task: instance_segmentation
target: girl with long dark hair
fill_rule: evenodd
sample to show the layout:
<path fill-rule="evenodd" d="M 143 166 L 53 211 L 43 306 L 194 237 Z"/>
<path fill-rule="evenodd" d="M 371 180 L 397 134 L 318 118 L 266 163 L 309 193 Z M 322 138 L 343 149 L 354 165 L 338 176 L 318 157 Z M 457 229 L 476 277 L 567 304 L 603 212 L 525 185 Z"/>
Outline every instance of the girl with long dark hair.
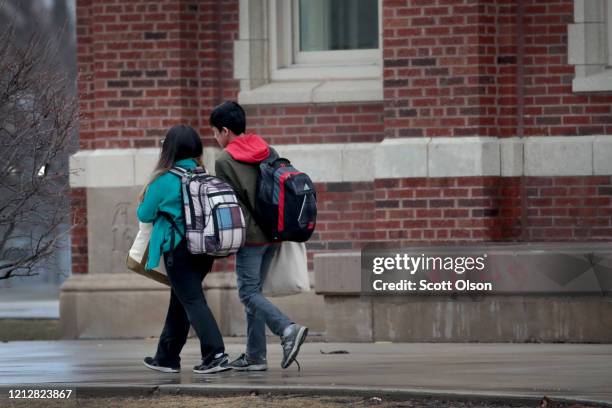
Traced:
<path fill-rule="evenodd" d="M 194 367 L 194 372 L 206 374 L 229 370 L 228 359 L 221 334 L 215 319 L 207 304 L 202 288 L 202 282 L 207 273 L 212 269 L 214 258 L 207 255 L 194 255 L 188 252 L 187 243 L 184 238 L 184 218 L 180 178 L 168 171 L 174 166 L 189 170 L 203 165 L 201 159 L 203 149 L 200 137 L 193 128 L 183 125 L 178 125 L 171 128 L 162 141 L 162 148 L 159 160 L 148 182 L 140 193 L 137 214 L 139 221 L 147 223 L 154 223 L 149 245 L 149 255 L 146 268 L 152 269 L 158 266 L 163 253 L 167 273 L 171 288 L 170 304 L 155 356 L 144 358 L 144 365 L 154 370 L 172 373 L 180 372 L 180 353 L 186 341 L 191 324 L 200 340 L 202 363 Z"/>

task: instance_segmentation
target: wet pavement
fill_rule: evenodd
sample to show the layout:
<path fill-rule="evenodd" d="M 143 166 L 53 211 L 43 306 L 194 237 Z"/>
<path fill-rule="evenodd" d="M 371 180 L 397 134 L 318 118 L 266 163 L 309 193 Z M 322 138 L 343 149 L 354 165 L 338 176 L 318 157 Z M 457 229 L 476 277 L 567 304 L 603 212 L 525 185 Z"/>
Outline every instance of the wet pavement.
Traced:
<path fill-rule="evenodd" d="M 300 355 L 301 371 L 294 365 L 285 370 L 280 369 L 281 347 L 273 340 L 269 341 L 269 371 L 257 373 L 228 372 L 214 375 L 198 375 L 190 371 L 199 358 L 199 347 L 196 339 L 189 339 L 182 355 L 182 372 L 178 374 L 164 374 L 152 371 L 142 365 L 142 358 L 154 352 L 157 340 L 152 338 L 141 340 L 119 340 L 41 341 L 0 343 L 0 384 L 4 390 L 11 384 L 73 383 L 77 385 L 150 386 L 176 385 L 187 388 L 231 389 L 322 389 L 370 390 L 382 393 L 396 391 L 437 394 L 526 396 L 539 397 L 545 395 L 571 399 L 612 402 L 612 345 L 546 344 L 488 344 L 308 343 L 304 344 Z M 242 339 L 227 339 L 227 348 L 231 357 L 237 357 L 243 350 Z M 322 354 L 335 351 L 349 352 L 341 354 Z"/>

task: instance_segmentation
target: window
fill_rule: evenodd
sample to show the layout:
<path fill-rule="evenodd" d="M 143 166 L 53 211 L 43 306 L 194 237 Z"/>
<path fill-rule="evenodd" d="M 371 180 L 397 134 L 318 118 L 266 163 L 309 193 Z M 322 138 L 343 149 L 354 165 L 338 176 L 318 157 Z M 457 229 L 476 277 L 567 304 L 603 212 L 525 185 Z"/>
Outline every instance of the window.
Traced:
<path fill-rule="evenodd" d="M 296 63 L 309 63 L 324 60 L 339 62 L 353 61 L 358 62 L 376 61 L 378 45 L 378 11 L 377 0 L 296 0 L 293 10 L 294 14 L 294 39 L 295 59 Z"/>
<path fill-rule="evenodd" d="M 277 51 L 272 53 L 270 63 L 272 80 L 335 78 L 340 79 L 375 77 L 380 76 L 380 69 L 379 0 L 275 0 L 270 17 L 271 49 Z"/>
<path fill-rule="evenodd" d="M 243 103 L 365 101 L 382 100 L 381 0 L 240 0 L 240 40 L 235 42 L 235 77 L 241 79 L 241 92 L 238 99 Z"/>
<path fill-rule="evenodd" d="M 612 0 L 574 0 L 574 24 L 570 24 L 568 28 L 568 59 L 570 64 L 574 65 L 576 74 L 573 83 L 573 91 L 578 92 L 589 92 L 612 91 Z"/>

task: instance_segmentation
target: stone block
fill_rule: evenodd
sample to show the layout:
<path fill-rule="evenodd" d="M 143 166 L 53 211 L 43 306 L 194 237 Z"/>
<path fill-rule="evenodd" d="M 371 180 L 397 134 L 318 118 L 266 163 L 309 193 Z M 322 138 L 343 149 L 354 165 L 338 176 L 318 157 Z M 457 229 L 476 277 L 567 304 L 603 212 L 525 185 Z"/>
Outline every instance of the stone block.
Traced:
<path fill-rule="evenodd" d="M 114 188 L 87 188 L 88 250 L 89 273 L 94 274 L 105 273 L 127 273 L 125 262 L 127 254 L 138 231 L 137 216 L 136 218 L 137 197 L 141 187 L 118 187 Z"/>
<path fill-rule="evenodd" d="M 349 296 L 331 296 L 325 296 L 325 310 L 324 308 L 326 331 L 326 341 L 331 342 L 368 342 L 373 341 L 372 314 L 372 299 L 367 297 Z"/>
<path fill-rule="evenodd" d="M 151 175 L 159 159 L 160 152 L 160 148 L 142 148 L 137 150 L 134 159 L 134 184 L 137 185 L 142 186 L 149 181 Z"/>
<path fill-rule="evenodd" d="M 374 150 L 376 149 L 377 143 L 357 143 L 355 144 L 344 144 L 342 148 L 342 170 L 342 181 L 349 182 L 372 181 L 374 177 Z"/>
<path fill-rule="evenodd" d="M 597 22 L 605 22 L 605 0 L 574 0 L 574 23 Z"/>
<path fill-rule="evenodd" d="M 95 150 L 89 155 L 86 173 L 87 187 L 115 187 L 134 186 L 135 176 L 134 172 L 135 168 L 134 157 L 136 153 L 136 149 L 102 149 Z"/>
<path fill-rule="evenodd" d="M 525 153 L 525 174 L 528 176 L 575 176 L 583 175 L 588 176 L 593 174 L 593 145 L 594 137 L 585 136 L 575 138 L 555 137 L 530 137 L 526 139 L 524 143 Z"/>
<path fill-rule="evenodd" d="M 307 81 L 309 82 L 293 82 L 288 86 L 282 82 L 272 82 L 249 91 L 243 90 L 238 94 L 238 102 L 245 105 L 254 104 L 269 104 L 267 103 L 281 104 L 312 103 L 312 93 L 315 88 L 320 85 L 320 82 Z"/>
<path fill-rule="evenodd" d="M 599 136 L 594 138 L 593 147 L 593 165 L 594 175 L 612 175 L 612 136 Z"/>
<path fill-rule="evenodd" d="M 524 144 L 522 140 L 518 138 L 509 138 L 499 140 L 501 159 L 501 177 L 510 177 L 521 176 L 523 173 L 523 150 Z"/>
<path fill-rule="evenodd" d="M 383 91 L 382 82 L 378 79 L 373 80 L 355 79 L 356 80 L 346 81 L 338 80 L 322 82 L 320 86 L 313 89 L 312 98 L 312 102 L 317 103 L 335 103 L 363 101 L 383 101 Z"/>
<path fill-rule="evenodd" d="M 309 175 L 313 182 L 336 182 L 341 181 L 343 176 L 342 155 L 343 144 L 302 144 L 300 145 L 284 145 L 275 147 L 280 155 L 289 159 L 295 167 Z"/>
<path fill-rule="evenodd" d="M 152 336 L 158 336 L 161 332 L 168 307 L 170 292 L 167 287 L 133 273 L 125 274 L 85 275 L 73 275 L 62 285 L 60 297 L 60 323 L 63 338 L 136 338 Z"/>
<path fill-rule="evenodd" d="M 402 297 L 385 296 L 373 298 L 374 339 L 378 341 L 409 342 L 606 342 L 612 342 L 612 303 L 609 298 L 566 296 L 497 296 L 475 297 L 461 296 L 454 298 L 446 296 L 424 296 Z M 593 318 L 585 319 L 585 315 Z"/>
<path fill-rule="evenodd" d="M 376 179 L 393 178 L 422 177 L 427 177 L 427 145 L 431 139 L 427 138 L 399 138 L 395 139 L 385 139 L 376 147 L 374 155 L 374 174 Z"/>
<path fill-rule="evenodd" d="M 327 253 L 315 254 L 314 259 L 315 281 L 315 293 L 328 295 L 339 294 L 357 294 L 361 293 L 361 252 L 350 252 L 340 253 L 336 252 L 334 253 Z"/>
<path fill-rule="evenodd" d="M 498 176 L 500 173 L 500 148 L 496 138 L 467 137 L 463 138 L 432 138 L 428 146 L 428 173 L 429 177 L 445 177 L 484 176 Z"/>
<path fill-rule="evenodd" d="M 164 322 L 169 302 L 169 288 L 165 286 L 134 273 L 73 275 L 62 286 L 60 297 L 60 322 L 62 337 L 67 339 L 80 338 L 140 338 L 160 335 Z M 233 273 L 213 273 L 205 278 L 204 287 L 206 299 L 224 336 L 246 336 L 246 331 L 244 307 L 240 302 L 235 285 L 231 285 L 235 277 Z M 309 327 L 313 334 L 324 332 L 324 304 L 323 297 L 311 292 L 303 294 L 269 299 L 293 320 Z"/>

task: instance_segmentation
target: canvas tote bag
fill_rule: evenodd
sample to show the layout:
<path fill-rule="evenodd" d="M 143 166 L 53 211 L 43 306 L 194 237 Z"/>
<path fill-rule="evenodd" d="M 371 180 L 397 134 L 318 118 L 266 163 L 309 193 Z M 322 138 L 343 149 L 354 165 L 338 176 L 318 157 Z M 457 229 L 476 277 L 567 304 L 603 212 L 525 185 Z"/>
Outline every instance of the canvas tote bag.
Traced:
<path fill-rule="evenodd" d="M 262 293 L 268 297 L 292 295 L 310 291 L 310 283 L 307 264 L 306 247 L 303 242 L 284 241 L 280 243 L 279 247 L 265 271 L 264 282 L 262 288 Z"/>
<path fill-rule="evenodd" d="M 129 269 L 148 278 L 152 279 L 160 283 L 170 286 L 170 284 L 168 280 L 163 258 L 163 254 L 158 266 L 152 270 L 147 270 L 145 267 L 148 259 L 149 243 L 153 227 L 153 223 L 145 223 L 139 222 L 139 231 L 127 256 L 126 264 Z"/>

